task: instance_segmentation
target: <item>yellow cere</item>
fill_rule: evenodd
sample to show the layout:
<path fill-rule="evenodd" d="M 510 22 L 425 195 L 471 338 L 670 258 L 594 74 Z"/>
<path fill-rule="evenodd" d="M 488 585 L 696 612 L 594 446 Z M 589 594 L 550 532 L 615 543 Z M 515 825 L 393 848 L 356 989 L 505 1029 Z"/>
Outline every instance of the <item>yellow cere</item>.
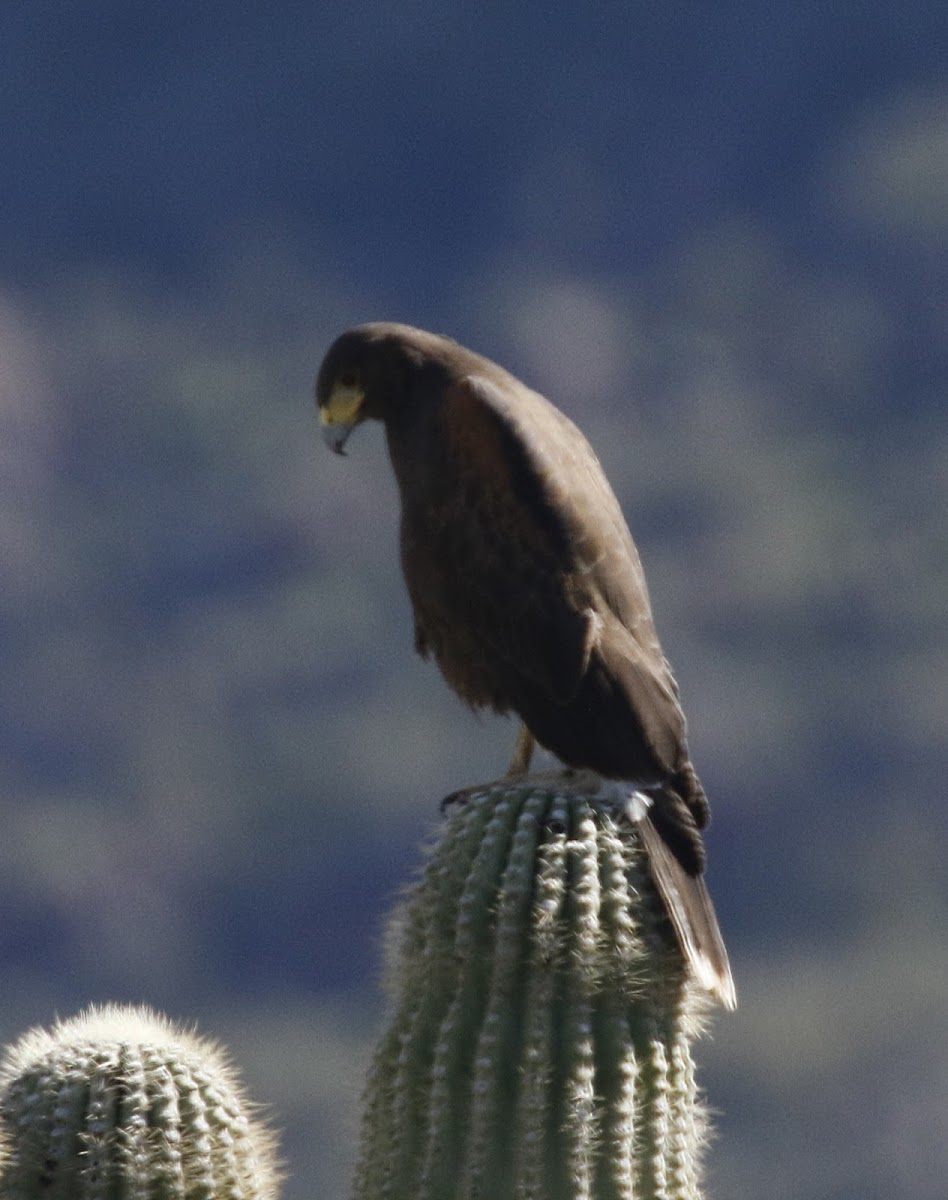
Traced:
<path fill-rule="evenodd" d="M 350 425 L 356 422 L 365 398 L 364 391 L 357 386 L 337 384 L 333 389 L 327 402 L 320 410 L 320 422 L 324 425 Z"/>

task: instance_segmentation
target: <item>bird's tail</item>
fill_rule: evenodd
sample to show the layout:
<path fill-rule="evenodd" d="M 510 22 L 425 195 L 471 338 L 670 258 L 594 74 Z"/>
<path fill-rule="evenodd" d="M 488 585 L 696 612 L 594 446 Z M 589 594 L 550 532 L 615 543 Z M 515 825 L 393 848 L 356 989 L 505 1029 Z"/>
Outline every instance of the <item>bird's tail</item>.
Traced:
<path fill-rule="evenodd" d="M 702 875 L 690 875 L 676 858 L 654 826 L 648 814 L 636 821 L 648 859 L 652 877 L 674 928 L 682 950 L 699 983 L 727 1009 L 736 1009 L 736 992 L 726 951 L 713 904 Z"/>

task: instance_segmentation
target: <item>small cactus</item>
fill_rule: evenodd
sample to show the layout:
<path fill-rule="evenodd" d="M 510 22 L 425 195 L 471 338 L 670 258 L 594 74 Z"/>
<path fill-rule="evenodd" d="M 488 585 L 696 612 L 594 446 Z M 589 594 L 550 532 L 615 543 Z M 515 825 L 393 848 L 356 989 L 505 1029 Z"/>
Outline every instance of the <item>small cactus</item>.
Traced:
<path fill-rule="evenodd" d="M 405 899 L 393 922 L 389 978 L 395 1009 L 374 1061 L 366 1091 L 361 1150 L 353 1200 L 700 1200 L 700 1163 L 707 1122 L 697 1093 L 690 1048 L 709 1003 L 688 981 L 676 939 L 648 875 L 634 826 L 607 804 L 559 779 L 548 785 L 534 780 L 494 784 L 454 805 L 424 875 Z"/>
<path fill-rule="evenodd" d="M 145 1008 L 109 1006 L 89 1009 L 49 1030 L 34 1028 L 4 1052 L 0 1072 L 0 1200 L 206 1200 L 273 1200 L 278 1191 L 274 1136 L 263 1123 L 250 1115 L 245 1097 L 221 1051 Z"/>

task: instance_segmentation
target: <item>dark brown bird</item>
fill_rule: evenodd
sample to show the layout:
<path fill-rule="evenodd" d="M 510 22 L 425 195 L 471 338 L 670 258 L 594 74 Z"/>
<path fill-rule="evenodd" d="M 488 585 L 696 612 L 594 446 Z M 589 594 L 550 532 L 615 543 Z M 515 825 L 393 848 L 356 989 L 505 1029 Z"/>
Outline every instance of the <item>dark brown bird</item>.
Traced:
<path fill-rule="evenodd" d="M 552 404 L 493 362 L 444 337 L 400 324 L 372 323 L 345 332 L 328 350 L 317 379 L 317 399 L 325 440 L 340 454 L 353 428 L 365 419 L 382 420 L 401 497 L 401 557 L 414 612 L 416 648 L 423 657 L 433 656 L 451 688 L 470 705 L 519 714 L 523 725 L 511 774 L 528 770 L 534 739 L 570 766 L 625 782 L 626 811 L 638 824 L 651 869 L 685 955 L 700 983 L 729 1009 L 737 1003 L 728 960 L 704 877 L 705 852 L 701 834 L 708 821 L 708 801 L 689 759 L 678 689 L 655 632 L 644 572 L 620 507 L 594 452 L 578 428 Z"/>

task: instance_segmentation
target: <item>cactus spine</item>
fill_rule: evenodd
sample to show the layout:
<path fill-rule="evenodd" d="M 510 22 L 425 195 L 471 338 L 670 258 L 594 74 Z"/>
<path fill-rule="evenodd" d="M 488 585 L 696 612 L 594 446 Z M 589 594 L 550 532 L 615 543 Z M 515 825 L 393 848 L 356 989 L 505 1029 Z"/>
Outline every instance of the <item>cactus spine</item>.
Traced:
<path fill-rule="evenodd" d="M 395 1009 L 374 1060 L 366 1092 L 361 1151 L 353 1200 L 700 1200 L 700 1160 L 706 1125 L 695 1083 L 690 1045 L 708 1005 L 687 981 L 675 939 L 643 863 L 634 827 L 606 804 L 559 781 L 550 785 L 498 783 L 454 806 L 426 870 L 393 919 L 389 981 Z"/>
<path fill-rule="evenodd" d="M 110 1007 L 90 1009 L 48 1030 L 35 1028 L 6 1050 L 0 1069 L 0 1118 L 4 1135 L 0 1152 L 0 1199 L 5 1200 L 211 1200 L 274 1200 L 278 1184 L 273 1133 L 253 1115 L 219 1048 L 179 1029 L 146 1008 Z"/>

